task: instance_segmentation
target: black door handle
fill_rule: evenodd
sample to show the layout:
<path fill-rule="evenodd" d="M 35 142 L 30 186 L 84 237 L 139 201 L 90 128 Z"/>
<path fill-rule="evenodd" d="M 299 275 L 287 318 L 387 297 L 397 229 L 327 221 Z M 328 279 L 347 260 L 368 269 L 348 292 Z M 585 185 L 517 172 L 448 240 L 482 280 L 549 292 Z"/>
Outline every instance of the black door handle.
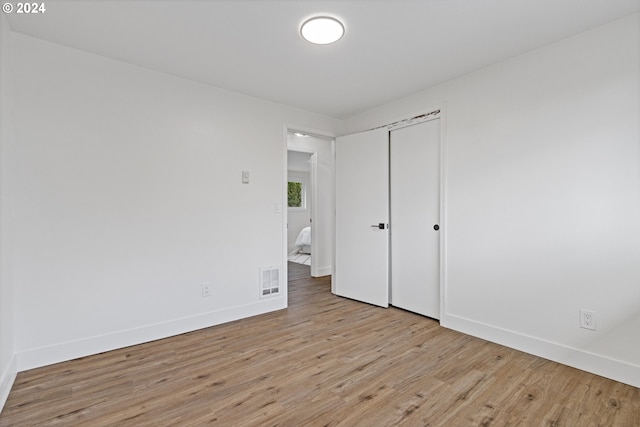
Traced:
<path fill-rule="evenodd" d="M 386 227 L 384 223 L 378 223 L 380 224 L 371 225 L 372 228 L 385 229 Z"/>
<path fill-rule="evenodd" d="M 435 224 L 433 227 L 435 231 L 438 231 L 440 227 L 439 226 L 438 224 Z"/>

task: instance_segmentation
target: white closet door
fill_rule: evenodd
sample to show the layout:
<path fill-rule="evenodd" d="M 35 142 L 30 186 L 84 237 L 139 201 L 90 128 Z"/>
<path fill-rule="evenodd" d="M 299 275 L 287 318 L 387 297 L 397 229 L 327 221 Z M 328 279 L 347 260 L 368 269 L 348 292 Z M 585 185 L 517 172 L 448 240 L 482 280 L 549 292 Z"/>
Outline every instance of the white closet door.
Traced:
<path fill-rule="evenodd" d="M 430 317 L 439 319 L 440 313 L 439 232 L 434 229 L 435 224 L 439 227 L 440 173 L 440 120 L 436 119 L 407 127 L 391 131 L 390 140 L 391 211 L 390 215 L 391 251 L 391 304 L 398 307 Z"/>
<path fill-rule="evenodd" d="M 334 284 L 335 294 L 387 308 L 389 297 L 389 239 L 388 235 L 389 209 L 389 141 L 388 130 L 380 129 L 342 137 L 336 139 L 336 225 Z"/>

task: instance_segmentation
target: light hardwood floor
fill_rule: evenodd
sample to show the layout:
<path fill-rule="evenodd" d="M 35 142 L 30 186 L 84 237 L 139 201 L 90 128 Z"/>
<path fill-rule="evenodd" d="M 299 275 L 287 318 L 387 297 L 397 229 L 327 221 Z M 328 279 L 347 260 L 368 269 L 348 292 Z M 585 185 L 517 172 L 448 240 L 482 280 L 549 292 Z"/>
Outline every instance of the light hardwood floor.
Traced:
<path fill-rule="evenodd" d="M 310 426 L 629 426 L 640 426 L 640 389 L 606 379 L 440 327 L 437 322 L 396 308 L 383 309 L 331 295 L 329 278 L 308 279 L 308 266 L 290 265 L 290 308 L 145 344 L 19 373 L 0 418 L 0 426 Z"/>

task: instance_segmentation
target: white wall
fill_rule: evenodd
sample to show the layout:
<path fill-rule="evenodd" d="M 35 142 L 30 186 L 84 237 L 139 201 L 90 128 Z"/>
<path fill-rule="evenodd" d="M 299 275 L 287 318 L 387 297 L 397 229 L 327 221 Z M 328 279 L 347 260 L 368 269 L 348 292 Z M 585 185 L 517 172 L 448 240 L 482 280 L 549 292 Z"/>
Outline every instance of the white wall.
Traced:
<path fill-rule="evenodd" d="M 258 290 L 259 267 L 269 266 L 286 267 L 284 256 L 284 214 L 274 209 L 283 199 L 284 122 L 294 122 L 335 133 L 340 123 L 336 120 L 162 74 L 18 34 L 13 34 L 15 133 L 10 173 L 15 191 L 14 257 L 15 343 L 20 370 L 179 333 L 284 307 L 287 289 L 280 298 L 260 300 Z M 213 295 L 205 299 L 201 295 L 202 282 L 212 283 Z M 241 184 L 241 170 L 250 170 L 251 184 Z"/>
<path fill-rule="evenodd" d="M 14 355 L 13 312 L 13 292 L 11 280 L 11 254 L 10 201 L 6 171 L 6 149 L 10 145 L 13 135 L 12 130 L 10 64 L 10 31 L 4 15 L 0 15 L 0 411 L 4 404 L 16 375 L 17 367 Z"/>
<path fill-rule="evenodd" d="M 441 223 L 446 237 L 445 299 L 441 324 L 640 387 L 640 146 L 640 18 L 637 14 L 481 70 L 346 120 L 346 134 L 364 130 L 434 106 L 445 106 L 445 173 L 446 215 Z M 594 332 L 577 327 L 580 307 L 597 311 L 598 330 Z"/>
<path fill-rule="evenodd" d="M 318 218 L 313 218 L 314 236 L 317 240 L 318 253 L 315 257 L 316 265 L 314 266 L 315 276 L 323 276 L 332 274 L 333 256 L 334 210 L 334 158 L 332 140 L 315 136 L 301 137 L 291 134 L 288 137 L 288 145 L 290 149 L 311 150 L 317 152 L 317 179 L 318 183 L 317 206 Z"/>

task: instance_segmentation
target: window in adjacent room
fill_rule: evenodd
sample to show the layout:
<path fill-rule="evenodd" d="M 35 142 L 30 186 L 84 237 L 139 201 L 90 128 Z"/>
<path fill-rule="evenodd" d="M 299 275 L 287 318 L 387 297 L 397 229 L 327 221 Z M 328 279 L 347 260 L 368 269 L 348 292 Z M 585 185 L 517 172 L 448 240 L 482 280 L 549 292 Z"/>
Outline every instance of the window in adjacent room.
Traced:
<path fill-rule="evenodd" d="M 306 186 L 303 180 L 298 180 L 290 178 L 288 182 L 288 206 L 289 210 L 306 210 Z"/>

